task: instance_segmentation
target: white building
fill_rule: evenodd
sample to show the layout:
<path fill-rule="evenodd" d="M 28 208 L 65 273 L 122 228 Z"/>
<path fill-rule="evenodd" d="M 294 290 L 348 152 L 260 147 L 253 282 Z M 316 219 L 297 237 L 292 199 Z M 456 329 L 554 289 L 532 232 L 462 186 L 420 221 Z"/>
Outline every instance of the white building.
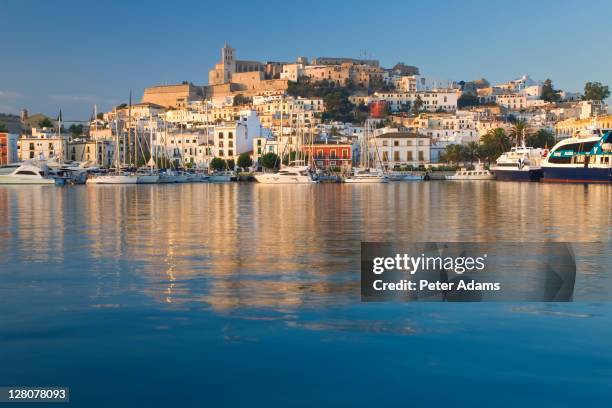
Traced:
<path fill-rule="evenodd" d="M 212 155 L 224 159 L 235 159 L 242 153 L 250 152 L 253 147 L 253 140 L 264 133 L 260 122 L 255 111 L 251 110 L 240 111 L 238 120 L 231 122 L 223 122 L 214 126 L 214 142 Z"/>
<path fill-rule="evenodd" d="M 419 92 L 408 92 L 376 93 L 369 97 L 364 98 L 364 103 L 369 103 L 375 101 L 386 101 L 389 105 L 390 111 L 395 112 L 400 111 L 408 107 L 411 107 L 418 98 L 423 102 L 423 109 L 433 112 L 438 111 L 443 111 L 452 112 L 457 110 L 457 102 L 460 92 L 453 89 L 436 89 L 438 90 Z"/>
<path fill-rule="evenodd" d="M 521 110 L 527 108 L 527 97 L 524 95 L 516 93 L 511 94 L 506 94 L 496 95 L 495 99 L 497 104 L 506 108 L 510 110 Z"/>
<path fill-rule="evenodd" d="M 369 154 L 377 154 L 385 167 L 391 169 L 398 167 L 410 165 L 413 166 L 425 165 L 430 163 L 430 150 L 431 138 L 416 133 L 398 132 L 391 132 L 376 136 L 371 139 L 371 143 L 376 147 L 375 152 Z"/>
<path fill-rule="evenodd" d="M 299 78 L 304 77 L 304 65 L 300 63 L 296 63 L 292 64 L 284 64 L 280 76 L 281 79 L 285 79 L 291 81 L 297 82 Z"/>
<path fill-rule="evenodd" d="M 46 128 L 40 129 L 32 128 L 32 135 L 23 135 L 18 141 L 19 160 L 22 161 L 32 159 L 45 159 L 56 158 L 67 159 L 68 135 L 59 135 L 52 131 Z"/>

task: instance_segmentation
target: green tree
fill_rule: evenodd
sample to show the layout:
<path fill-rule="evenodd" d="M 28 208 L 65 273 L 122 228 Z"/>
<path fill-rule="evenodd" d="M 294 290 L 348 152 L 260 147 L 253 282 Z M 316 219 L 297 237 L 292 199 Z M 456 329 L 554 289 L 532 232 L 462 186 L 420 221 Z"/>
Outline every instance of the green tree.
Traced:
<path fill-rule="evenodd" d="M 458 163 L 464 160 L 464 147 L 459 144 L 449 144 L 445 149 L 441 157 L 442 161 L 450 163 Z"/>
<path fill-rule="evenodd" d="M 521 141 L 524 136 L 526 140 L 530 133 L 530 130 L 527 122 L 524 119 L 514 120 L 512 128 L 509 133 L 510 140 L 511 144 L 517 144 Z"/>
<path fill-rule="evenodd" d="M 599 82 L 587 82 L 584 87 L 584 93 L 583 100 L 595 100 L 600 101 L 606 99 L 610 96 L 610 91 L 608 86 L 604 85 Z"/>
<path fill-rule="evenodd" d="M 560 98 L 560 96 L 559 91 L 554 89 L 553 87 L 552 80 L 550 79 L 546 79 L 542 87 L 541 94 L 541 98 L 546 101 L 549 102 L 557 102 Z"/>
<path fill-rule="evenodd" d="M 342 89 L 339 89 L 328 93 L 323 96 L 323 99 L 325 107 L 325 111 L 323 118 L 327 120 L 335 120 L 343 122 L 351 122 L 354 118 L 353 110 L 355 109 L 355 105 L 350 102 L 348 98 L 349 95 L 347 91 Z"/>
<path fill-rule="evenodd" d="M 240 154 L 237 160 L 237 164 L 239 168 L 240 167 L 244 169 L 248 169 L 252 166 L 253 162 L 250 155 L 247 153 L 244 153 Z"/>
<path fill-rule="evenodd" d="M 480 139 L 480 156 L 490 162 L 494 161 L 503 153 L 509 150 L 511 146 L 510 140 L 502 128 L 497 128 L 491 130 Z"/>
<path fill-rule="evenodd" d="M 470 142 L 464 146 L 463 151 L 463 160 L 472 163 L 477 160 L 480 159 L 481 153 L 480 145 L 478 143 L 474 142 Z"/>
<path fill-rule="evenodd" d="M 6 127 L 5 123 L 0 121 L 0 133 L 7 133 L 8 131 L 7 127 Z"/>
<path fill-rule="evenodd" d="M 264 168 L 271 169 L 279 168 L 280 164 L 279 156 L 274 153 L 270 152 L 260 157 L 259 161 Z"/>
<path fill-rule="evenodd" d="M 236 166 L 235 161 L 234 159 L 228 159 L 226 162 L 226 168 L 232 170 L 234 170 Z"/>
<path fill-rule="evenodd" d="M 78 137 L 82 135 L 84 130 L 82 124 L 77 125 L 73 124 L 68 128 L 68 130 L 71 134 L 74 137 Z"/>
<path fill-rule="evenodd" d="M 424 104 L 423 100 L 421 98 L 418 94 L 416 98 L 412 104 L 412 112 L 413 114 L 418 115 L 421 111 Z"/>
<path fill-rule="evenodd" d="M 49 118 L 46 117 L 39 121 L 38 125 L 40 128 L 44 128 L 44 127 L 48 128 L 52 128 L 54 126 L 52 122 Z"/>
<path fill-rule="evenodd" d="M 470 106 L 477 106 L 480 104 L 479 99 L 477 96 L 469 93 L 464 93 L 458 98 L 457 102 L 457 106 L 458 108 L 462 108 Z"/>
<path fill-rule="evenodd" d="M 216 157 L 211 160 L 210 165 L 215 171 L 220 171 L 225 169 L 226 167 L 226 161 L 218 157 Z"/>
<path fill-rule="evenodd" d="M 552 147 L 555 143 L 555 139 L 554 134 L 550 131 L 545 129 L 541 129 L 536 132 L 528 136 L 526 142 L 528 146 L 539 148 L 548 148 Z"/>

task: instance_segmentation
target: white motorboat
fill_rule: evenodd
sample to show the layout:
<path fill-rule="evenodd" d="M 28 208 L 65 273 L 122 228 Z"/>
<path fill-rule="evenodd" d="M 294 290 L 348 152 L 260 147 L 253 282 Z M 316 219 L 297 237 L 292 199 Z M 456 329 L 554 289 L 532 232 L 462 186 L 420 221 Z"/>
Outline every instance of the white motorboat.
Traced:
<path fill-rule="evenodd" d="M 186 182 L 192 183 L 195 182 L 201 182 L 202 180 L 202 179 L 199 174 L 198 174 L 191 172 L 184 172 L 186 173 L 182 173 L 186 176 Z"/>
<path fill-rule="evenodd" d="M 177 174 L 171 170 L 167 170 L 159 173 L 159 183 L 165 184 L 170 183 L 174 183 L 178 182 Z"/>
<path fill-rule="evenodd" d="M 6 165 L 0 167 L 0 184 L 27 184 L 50 185 L 61 184 L 63 180 L 52 177 L 47 166 L 33 161 L 27 161 L 25 162 Z"/>
<path fill-rule="evenodd" d="M 97 185 L 106 184 L 137 184 L 138 180 L 138 176 L 135 174 L 118 172 L 116 173 L 111 173 L 99 175 L 91 175 L 87 180 L 86 184 L 93 184 Z"/>
<path fill-rule="evenodd" d="M 263 184 L 312 184 L 317 182 L 313 177 L 308 166 L 291 166 L 282 168 L 277 173 L 266 173 L 255 175 L 256 181 Z"/>
<path fill-rule="evenodd" d="M 354 169 L 353 174 L 345 178 L 344 183 L 388 183 L 389 179 L 382 170 L 365 168 L 360 169 Z"/>
<path fill-rule="evenodd" d="M 158 174 L 152 173 L 137 173 L 137 184 L 157 184 L 159 181 L 160 176 Z"/>
<path fill-rule="evenodd" d="M 425 176 L 410 172 L 389 172 L 388 175 L 389 181 L 421 181 L 425 178 L 423 177 Z"/>
<path fill-rule="evenodd" d="M 478 163 L 473 170 L 469 170 L 462 168 L 456 171 L 454 175 L 446 176 L 447 180 L 494 180 L 494 174 L 490 171 L 485 169 L 480 162 Z"/>
<path fill-rule="evenodd" d="M 231 181 L 235 177 L 235 173 L 231 171 L 222 171 L 218 172 L 215 172 L 209 175 L 208 181 L 211 182 L 227 182 Z"/>

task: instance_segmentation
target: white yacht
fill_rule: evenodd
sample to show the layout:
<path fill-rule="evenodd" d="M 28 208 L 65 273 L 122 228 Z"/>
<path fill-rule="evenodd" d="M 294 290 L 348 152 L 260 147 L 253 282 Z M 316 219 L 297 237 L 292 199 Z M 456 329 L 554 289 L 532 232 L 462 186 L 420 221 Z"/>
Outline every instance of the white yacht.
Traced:
<path fill-rule="evenodd" d="M 388 175 L 389 181 L 422 181 L 425 177 L 422 175 L 410 172 L 389 172 Z"/>
<path fill-rule="evenodd" d="M 494 174 L 497 180 L 510 181 L 539 181 L 542 177 L 542 169 L 541 165 L 545 154 L 545 149 L 522 146 L 520 147 L 513 147 L 510 151 L 503 154 L 498 158 L 495 164 L 491 166 L 491 170 Z"/>
<path fill-rule="evenodd" d="M 159 180 L 158 182 L 162 184 L 175 183 L 179 182 L 178 174 L 175 172 L 169 169 L 162 171 L 159 174 Z"/>
<path fill-rule="evenodd" d="M 157 184 L 159 181 L 160 176 L 156 172 L 145 170 L 146 171 L 141 171 L 137 172 L 136 177 L 137 175 L 137 184 Z"/>
<path fill-rule="evenodd" d="M 277 173 L 266 173 L 255 175 L 256 181 L 263 184 L 312 184 L 317 182 L 314 178 L 308 166 L 290 166 L 281 168 Z"/>
<path fill-rule="evenodd" d="M 137 184 L 138 180 L 138 175 L 125 172 L 115 172 L 111 173 L 98 175 L 91 175 L 87 180 L 86 184 L 93 184 L 97 185 L 106 184 Z"/>
<path fill-rule="evenodd" d="M 454 175 L 446 176 L 447 180 L 494 180 L 494 174 L 488 170 L 487 171 L 481 163 L 477 163 L 474 170 L 467 170 L 464 168 L 457 170 Z"/>
<path fill-rule="evenodd" d="M 359 169 L 354 169 L 353 174 L 345 178 L 344 182 L 349 183 L 386 183 L 389 181 L 389 177 L 385 175 L 383 171 L 374 169 L 364 168 Z"/>
<path fill-rule="evenodd" d="M 50 185 L 59 184 L 58 180 L 50 176 L 47 166 L 38 164 L 33 161 L 27 161 L 22 163 L 18 163 L 0 166 L 0 184 L 29 184 Z"/>
<path fill-rule="evenodd" d="M 208 181 L 211 182 L 228 182 L 232 180 L 235 176 L 235 173 L 232 171 L 219 171 L 217 172 L 213 172 L 213 173 L 209 175 Z"/>

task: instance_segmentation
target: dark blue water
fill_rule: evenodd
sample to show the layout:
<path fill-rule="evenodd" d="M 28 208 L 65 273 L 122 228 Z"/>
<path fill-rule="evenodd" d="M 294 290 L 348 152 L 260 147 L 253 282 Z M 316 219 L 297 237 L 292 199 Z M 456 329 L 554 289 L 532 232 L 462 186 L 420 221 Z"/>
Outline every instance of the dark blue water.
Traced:
<path fill-rule="evenodd" d="M 86 407 L 160 406 L 339 407 L 392 406 L 608 406 L 612 396 L 612 303 L 588 300 L 609 298 L 612 189 L 608 186 L 562 186 L 542 184 L 429 182 L 365 186 L 333 185 L 305 186 L 264 186 L 255 184 L 138 186 L 14 187 L 0 188 L 0 386 L 70 386 L 71 406 Z M 359 299 L 359 244 L 362 240 L 477 241 L 575 241 L 579 267 L 576 302 L 563 304 L 527 303 L 452 304 L 448 303 L 361 303 Z"/>

